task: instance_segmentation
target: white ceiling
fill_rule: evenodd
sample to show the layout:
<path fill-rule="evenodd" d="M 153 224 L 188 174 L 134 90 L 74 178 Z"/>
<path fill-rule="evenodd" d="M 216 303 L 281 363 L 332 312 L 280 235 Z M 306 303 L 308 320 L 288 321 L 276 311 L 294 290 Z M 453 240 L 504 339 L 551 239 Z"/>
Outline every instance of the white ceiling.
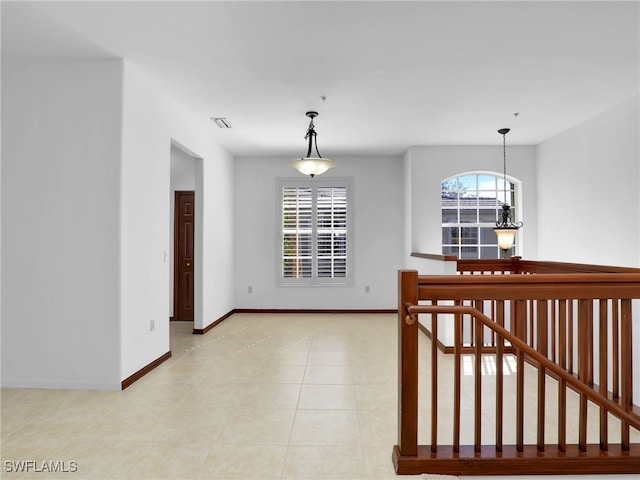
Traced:
<path fill-rule="evenodd" d="M 537 144 L 639 93 L 639 2 L 451 1 L 421 1 L 312 1 L 82 2 L 2 2 L 2 61 L 28 56 L 89 58 L 121 57 L 147 71 L 162 82 L 172 95 L 204 118 L 227 117 L 234 128 L 223 131 L 211 123 L 216 140 L 235 155 L 300 155 L 306 152 L 307 109 L 320 111 L 316 123 L 320 153 L 328 157 L 344 154 L 401 153 L 413 145 L 479 145 L 502 144 L 497 128 L 511 127 L 507 144 Z"/>

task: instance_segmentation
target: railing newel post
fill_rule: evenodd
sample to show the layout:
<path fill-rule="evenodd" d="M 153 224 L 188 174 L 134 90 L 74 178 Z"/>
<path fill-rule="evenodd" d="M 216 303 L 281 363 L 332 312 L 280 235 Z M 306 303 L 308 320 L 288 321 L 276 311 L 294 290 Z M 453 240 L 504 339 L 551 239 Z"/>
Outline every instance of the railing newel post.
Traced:
<path fill-rule="evenodd" d="M 407 310 L 406 304 L 418 305 L 418 271 L 399 271 L 398 313 L 398 446 L 401 456 L 417 456 L 418 401 L 418 322 L 410 323 L 405 321 Z"/>

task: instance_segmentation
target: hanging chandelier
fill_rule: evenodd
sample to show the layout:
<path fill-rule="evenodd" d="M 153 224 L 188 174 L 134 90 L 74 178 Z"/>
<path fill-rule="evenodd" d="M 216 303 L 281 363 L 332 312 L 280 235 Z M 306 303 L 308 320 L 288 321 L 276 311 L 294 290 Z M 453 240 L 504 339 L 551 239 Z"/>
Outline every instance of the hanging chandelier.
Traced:
<path fill-rule="evenodd" d="M 306 156 L 292 162 L 288 165 L 297 170 L 301 173 L 312 177 L 319 175 L 336 166 L 336 162 L 333 160 L 322 158 L 318 150 L 316 138 L 317 134 L 314 127 L 314 118 L 318 116 L 318 113 L 314 111 L 308 111 L 305 115 L 311 119 L 305 136 L 305 140 L 308 140 L 308 148 Z M 312 150 L 314 146 L 317 157 L 311 157 Z"/>
<path fill-rule="evenodd" d="M 508 128 L 504 128 L 497 131 L 503 136 L 503 165 L 504 177 L 503 179 L 504 197 L 501 216 L 500 220 L 496 222 L 496 226 L 493 230 L 496 232 L 499 248 L 503 251 L 505 256 L 508 250 L 512 248 L 517 230 L 523 226 L 522 222 L 513 223 L 511 212 L 511 208 L 507 200 L 507 183 L 506 142 L 506 135 L 511 130 Z"/>

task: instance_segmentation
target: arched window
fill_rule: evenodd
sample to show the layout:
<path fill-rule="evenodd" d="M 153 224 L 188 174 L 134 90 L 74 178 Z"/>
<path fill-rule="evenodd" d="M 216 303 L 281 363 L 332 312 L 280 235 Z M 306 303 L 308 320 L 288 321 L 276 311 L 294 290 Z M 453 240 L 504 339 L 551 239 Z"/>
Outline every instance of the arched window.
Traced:
<path fill-rule="evenodd" d="M 517 217 L 520 207 L 516 202 L 517 196 L 516 183 L 507 180 L 505 200 L 505 184 L 503 177 L 488 173 L 466 173 L 461 175 L 444 180 L 441 185 L 442 233 L 442 252 L 446 255 L 454 255 L 462 259 L 481 259 L 500 258 L 502 255 L 497 243 L 497 237 L 493 230 L 502 210 L 502 206 L 505 201 L 511 205 L 513 217 Z M 516 255 L 516 244 L 506 255 L 509 256 Z"/>

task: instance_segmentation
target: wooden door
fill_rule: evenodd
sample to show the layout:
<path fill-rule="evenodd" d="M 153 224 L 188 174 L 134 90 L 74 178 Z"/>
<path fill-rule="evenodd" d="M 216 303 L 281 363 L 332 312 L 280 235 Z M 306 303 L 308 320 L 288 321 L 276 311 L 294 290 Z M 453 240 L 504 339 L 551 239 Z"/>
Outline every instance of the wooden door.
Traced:
<path fill-rule="evenodd" d="M 175 200 L 174 225 L 175 226 L 174 241 L 174 320 L 194 321 L 194 237 L 195 215 L 195 193 L 191 191 L 175 191 Z"/>

